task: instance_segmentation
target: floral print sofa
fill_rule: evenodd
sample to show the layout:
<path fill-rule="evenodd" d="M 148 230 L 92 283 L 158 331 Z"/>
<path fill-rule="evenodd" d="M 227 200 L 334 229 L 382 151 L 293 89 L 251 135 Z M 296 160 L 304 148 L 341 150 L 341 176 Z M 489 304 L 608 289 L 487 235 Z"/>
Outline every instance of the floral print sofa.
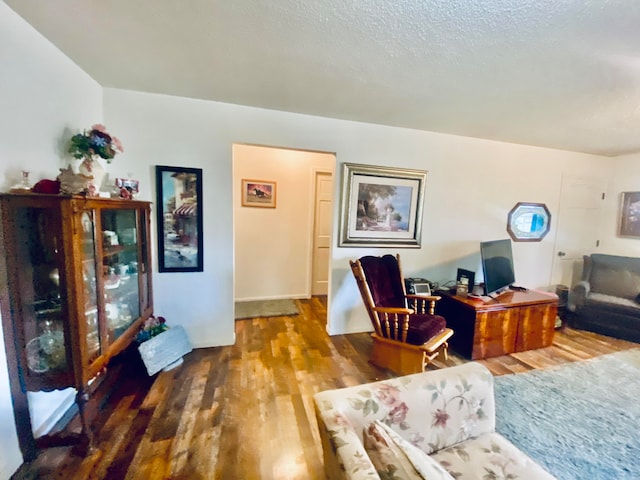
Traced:
<path fill-rule="evenodd" d="M 479 363 L 471 362 L 459 366 L 405 376 L 367 384 L 317 393 L 313 396 L 324 455 L 326 478 L 331 479 L 431 479 L 534 480 L 555 478 L 495 431 L 495 409 L 492 374 Z"/>

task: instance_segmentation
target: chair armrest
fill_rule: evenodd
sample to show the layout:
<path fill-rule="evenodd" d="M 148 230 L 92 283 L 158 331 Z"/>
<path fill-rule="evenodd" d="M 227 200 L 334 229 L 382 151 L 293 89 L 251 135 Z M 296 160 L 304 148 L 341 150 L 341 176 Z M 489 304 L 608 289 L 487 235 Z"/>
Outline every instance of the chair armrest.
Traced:
<path fill-rule="evenodd" d="M 584 305 L 588 296 L 590 292 L 590 283 L 587 281 L 580 281 L 573 287 L 569 293 L 567 307 L 570 311 L 575 312 L 578 307 Z"/>
<path fill-rule="evenodd" d="M 413 299 L 427 301 L 437 301 L 441 299 L 442 298 L 441 296 L 431 295 L 431 296 L 415 294 L 407 294 L 406 297 L 408 299 Z"/>
<path fill-rule="evenodd" d="M 430 353 L 434 352 L 439 351 L 443 344 L 447 342 L 449 338 L 453 335 L 454 331 L 446 327 L 445 330 L 439 334 L 433 337 L 421 346 L 426 350 L 426 351 Z"/>
<path fill-rule="evenodd" d="M 417 313 L 422 314 L 427 314 L 435 315 L 435 302 L 441 299 L 441 297 L 432 295 L 431 296 L 415 294 L 408 294 L 404 297 L 408 300 L 409 307 L 413 308 Z"/>
<path fill-rule="evenodd" d="M 415 310 L 410 308 L 394 307 L 373 307 L 373 310 L 380 313 L 384 313 L 392 315 L 410 315 L 415 313 Z"/>

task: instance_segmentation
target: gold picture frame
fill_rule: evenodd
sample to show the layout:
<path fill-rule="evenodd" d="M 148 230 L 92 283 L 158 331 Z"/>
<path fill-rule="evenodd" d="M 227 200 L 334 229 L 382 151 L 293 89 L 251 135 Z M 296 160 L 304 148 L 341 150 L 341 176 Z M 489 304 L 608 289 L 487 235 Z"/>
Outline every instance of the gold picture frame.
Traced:
<path fill-rule="evenodd" d="M 271 181 L 248 179 L 242 179 L 241 193 L 242 197 L 241 202 L 242 206 L 247 207 L 276 208 L 277 182 Z"/>
<path fill-rule="evenodd" d="M 423 209 L 427 171 L 419 170 L 345 163 L 342 172 L 343 177 L 339 247 L 371 247 L 420 248 L 421 242 Z"/>

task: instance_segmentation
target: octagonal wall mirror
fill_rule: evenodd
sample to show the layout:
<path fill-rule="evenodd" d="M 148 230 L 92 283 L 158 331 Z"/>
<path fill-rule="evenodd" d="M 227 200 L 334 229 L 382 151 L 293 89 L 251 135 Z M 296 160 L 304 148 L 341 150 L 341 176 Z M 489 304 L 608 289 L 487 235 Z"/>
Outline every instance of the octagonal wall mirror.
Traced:
<path fill-rule="evenodd" d="M 508 215 L 507 230 L 513 241 L 528 241 L 532 242 L 541 241 L 550 229 L 551 214 L 545 204 L 539 203 L 518 202 L 511 210 Z"/>

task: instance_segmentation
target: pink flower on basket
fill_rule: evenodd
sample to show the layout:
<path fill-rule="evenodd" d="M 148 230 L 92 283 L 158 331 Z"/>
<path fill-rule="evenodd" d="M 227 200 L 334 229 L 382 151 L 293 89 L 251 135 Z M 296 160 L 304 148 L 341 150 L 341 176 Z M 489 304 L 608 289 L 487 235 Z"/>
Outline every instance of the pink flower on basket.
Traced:
<path fill-rule="evenodd" d="M 139 344 L 151 339 L 152 338 L 169 329 L 168 328 L 165 318 L 161 316 L 156 317 L 151 315 L 144 323 L 139 331 L 136 336 L 136 340 Z"/>
<path fill-rule="evenodd" d="M 400 402 L 399 401 L 400 390 L 393 386 L 386 384 L 381 384 L 374 387 L 374 393 L 375 395 L 381 403 L 389 407 L 391 407 Z"/>

